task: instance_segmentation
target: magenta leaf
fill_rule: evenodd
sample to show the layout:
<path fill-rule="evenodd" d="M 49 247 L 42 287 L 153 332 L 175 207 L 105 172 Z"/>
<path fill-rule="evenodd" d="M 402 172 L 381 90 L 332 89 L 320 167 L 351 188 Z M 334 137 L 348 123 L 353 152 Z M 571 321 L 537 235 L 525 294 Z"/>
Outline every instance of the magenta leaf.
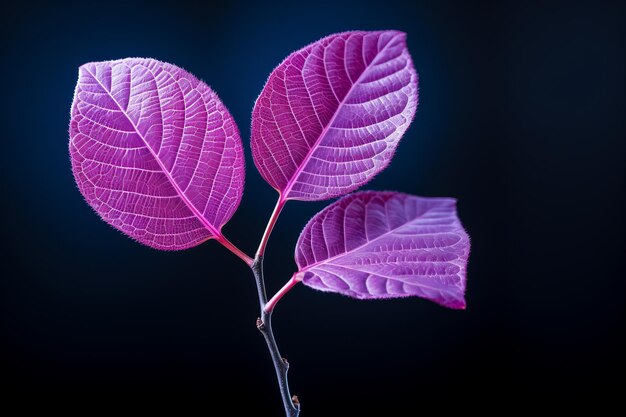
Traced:
<path fill-rule="evenodd" d="M 406 34 L 397 31 L 359 32 L 342 33 L 329 36 L 289 55 L 271 74 L 254 107 L 252 118 L 252 150 L 255 164 L 266 181 L 280 192 L 282 200 L 321 200 L 342 195 L 354 190 L 365 183 L 387 166 L 401 137 L 414 117 L 418 102 L 417 75 L 406 46 Z"/>
<path fill-rule="evenodd" d="M 418 296 L 451 308 L 465 309 L 466 266 L 470 247 L 469 239 L 456 214 L 456 200 L 449 198 L 423 198 L 395 192 L 375 192 L 369 191 L 348 195 L 321 211 L 310 220 L 300 235 L 296 249 L 296 261 L 300 270 L 295 276 L 306 285 L 319 290 L 340 293 L 351 297 L 363 299 L 374 299 Z"/>
<path fill-rule="evenodd" d="M 177 250 L 188 248 L 212 238 L 221 239 L 221 229 L 237 209 L 243 192 L 244 162 L 241 140 L 235 122 L 215 93 L 204 83 L 182 69 L 170 64 L 151 59 L 125 59 L 114 61 L 89 63 L 80 67 L 71 114 L 69 149 L 74 175 L 79 188 L 86 200 L 105 221 L 141 243 L 158 249 Z"/>

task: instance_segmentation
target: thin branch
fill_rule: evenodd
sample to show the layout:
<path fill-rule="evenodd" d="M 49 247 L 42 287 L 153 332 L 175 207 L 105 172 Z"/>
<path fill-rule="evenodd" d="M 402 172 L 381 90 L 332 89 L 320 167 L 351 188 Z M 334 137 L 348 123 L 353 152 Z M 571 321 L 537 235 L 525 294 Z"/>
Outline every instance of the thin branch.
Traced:
<path fill-rule="evenodd" d="M 269 220 L 263 235 L 256 254 L 256 257 L 263 257 L 268 240 L 279 216 L 287 200 L 284 200 L 280 194 L 278 200 Z"/>
<path fill-rule="evenodd" d="M 263 261 L 263 257 L 256 257 L 251 267 L 252 271 L 254 275 L 259 301 L 259 305 L 262 311 L 265 306 L 267 302 L 267 297 L 265 287 L 264 278 Z"/>
<path fill-rule="evenodd" d="M 272 312 L 266 312 L 265 308 L 267 304 L 267 300 L 264 283 L 263 268 L 263 256 L 257 256 L 251 266 L 253 272 L 255 277 L 259 298 L 261 317 L 257 319 L 256 326 L 263 335 L 269 350 L 274 366 L 284 407 L 286 417 L 298 417 L 300 412 L 300 404 L 296 396 L 291 397 L 288 384 L 287 374 L 289 367 L 287 360 L 281 356 L 273 333 L 271 320 Z"/>
<path fill-rule="evenodd" d="M 278 301 L 292 289 L 297 283 L 301 281 L 301 280 L 296 272 L 287 282 L 265 305 L 264 310 L 267 314 L 273 312 L 274 308 Z"/>

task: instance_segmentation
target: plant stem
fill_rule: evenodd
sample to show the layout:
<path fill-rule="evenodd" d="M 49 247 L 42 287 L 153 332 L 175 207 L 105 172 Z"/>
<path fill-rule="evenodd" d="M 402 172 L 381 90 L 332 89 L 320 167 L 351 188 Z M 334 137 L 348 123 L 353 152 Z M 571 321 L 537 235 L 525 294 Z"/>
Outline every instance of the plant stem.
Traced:
<path fill-rule="evenodd" d="M 266 312 L 267 298 L 265 289 L 263 269 L 263 256 L 257 256 L 251 266 L 254 275 L 258 293 L 261 317 L 257 319 L 257 327 L 264 337 L 268 347 L 274 366 L 285 411 L 286 417 L 298 417 L 300 412 L 300 405 L 296 396 L 291 397 L 288 384 L 287 374 L 289 367 L 288 361 L 281 356 L 273 334 L 271 321 L 272 311 Z"/>
<path fill-rule="evenodd" d="M 294 274 L 287 282 L 265 305 L 264 310 L 267 313 L 272 313 L 276 304 L 284 295 L 290 291 L 292 287 L 296 285 L 301 280 L 297 278 L 297 274 Z"/>
<path fill-rule="evenodd" d="M 245 262 L 248 266 L 252 267 L 254 260 L 238 248 L 223 235 L 221 233 L 220 236 L 216 237 L 216 240 L 225 247 Z"/>
<path fill-rule="evenodd" d="M 286 202 L 280 194 L 278 200 L 269 220 L 263 235 L 256 254 L 257 258 L 264 256 L 265 248 L 275 224 Z"/>

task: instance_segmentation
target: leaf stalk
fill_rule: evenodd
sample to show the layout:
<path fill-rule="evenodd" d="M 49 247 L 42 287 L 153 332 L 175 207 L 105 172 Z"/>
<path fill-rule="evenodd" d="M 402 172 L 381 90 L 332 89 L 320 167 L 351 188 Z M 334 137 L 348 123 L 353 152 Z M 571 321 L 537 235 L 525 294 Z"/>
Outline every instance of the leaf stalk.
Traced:
<path fill-rule="evenodd" d="M 279 300 L 293 288 L 300 280 L 297 273 L 292 276 L 282 288 L 267 302 L 264 308 L 265 312 L 269 313 L 273 312 L 275 306 Z"/>
<path fill-rule="evenodd" d="M 266 246 L 268 242 L 270 236 L 278 218 L 287 200 L 283 199 L 282 195 L 279 194 L 278 200 L 269 220 L 263 235 L 256 254 L 256 258 L 263 257 L 264 255 Z"/>
<path fill-rule="evenodd" d="M 222 245 L 245 262 L 248 266 L 252 267 L 254 260 L 243 252 L 225 237 L 225 236 L 221 234 L 215 239 Z"/>

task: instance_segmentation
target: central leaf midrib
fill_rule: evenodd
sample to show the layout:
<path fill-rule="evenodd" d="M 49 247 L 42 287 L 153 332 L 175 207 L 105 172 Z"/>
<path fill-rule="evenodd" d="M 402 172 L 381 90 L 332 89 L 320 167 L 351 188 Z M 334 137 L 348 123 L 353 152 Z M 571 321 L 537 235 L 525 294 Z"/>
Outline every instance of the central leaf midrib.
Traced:
<path fill-rule="evenodd" d="M 107 95 L 115 104 L 119 109 L 121 113 L 125 116 L 133 128 L 135 132 L 140 138 L 154 159 L 165 176 L 173 187 L 179 197 L 191 211 L 194 216 L 198 219 L 207 230 L 212 233 L 215 238 L 218 238 L 221 234 L 202 214 L 185 195 L 173 178 L 139 130 L 135 124 L 120 104 L 115 98 L 104 86 L 90 70 L 85 67 L 83 67 L 87 73 L 91 76 Z M 156 90 L 158 97 L 158 86 Z M 132 76 L 132 69 L 131 71 L 131 78 Z"/>
<path fill-rule="evenodd" d="M 341 109 L 345 104 L 348 98 L 357 84 L 359 84 L 363 77 L 376 62 L 378 58 L 394 40 L 398 35 L 394 35 L 389 41 L 377 54 L 376 58 L 371 61 L 364 69 L 357 79 L 352 85 L 342 100 L 338 104 L 337 108 L 331 118 L 307 153 L 302 161 L 285 187 L 281 192 L 281 199 L 288 200 L 288 195 L 304 168 L 308 163 L 312 155 L 326 135 L 328 131 L 332 126 Z"/>
<path fill-rule="evenodd" d="M 423 217 L 435 207 L 431 207 L 425 211 L 417 217 L 412 218 L 394 228 L 390 228 L 390 230 L 379 235 L 370 240 L 368 240 L 364 243 L 355 248 L 347 251 L 344 244 L 344 252 L 338 254 L 327 258 L 323 260 L 315 262 L 299 270 L 298 272 L 305 272 L 310 270 L 319 265 L 331 264 L 333 260 L 340 258 L 359 251 L 370 244 L 384 237 L 394 233 L 399 229 Z M 344 218 L 345 216 L 345 208 L 344 210 Z"/>
<path fill-rule="evenodd" d="M 408 282 L 397 277 L 385 275 L 381 273 L 375 272 L 364 271 L 353 268 L 349 266 L 341 265 L 330 265 L 339 268 L 343 268 L 349 270 L 353 272 L 364 273 L 368 274 L 370 276 L 377 276 L 382 278 L 382 279 L 400 282 L 403 284 L 405 284 L 417 287 L 429 289 L 452 295 L 455 295 L 447 289 L 433 287 L 429 285 L 421 283 L 414 283 Z M 322 266 L 321 269 L 338 277 L 343 281 L 346 282 L 343 278 L 336 274 L 335 271 L 331 271 L 324 269 Z M 372 294 L 369 290 L 368 288 L 368 293 Z M 385 292 L 388 294 L 390 292 Z"/>

